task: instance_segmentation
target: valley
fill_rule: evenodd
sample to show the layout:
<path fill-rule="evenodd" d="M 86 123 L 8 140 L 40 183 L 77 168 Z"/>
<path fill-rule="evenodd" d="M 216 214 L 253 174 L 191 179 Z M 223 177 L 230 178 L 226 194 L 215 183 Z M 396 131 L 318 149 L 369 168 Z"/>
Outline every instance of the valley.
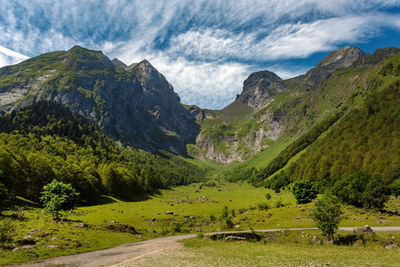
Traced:
<path fill-rule="evenodd" d="M 243 90 L 232 103 L 220 110 L 211 110 L 183 104 L 166 78 L 146 60 L 128 66 L 117 59 L 111 60 L 101 52 L 74 46 L 70 50 L 47 53 L 0 69 L 0 242 L 1 265 L 35 261 L 58 256 L 87 252 L 171 235 L 196 234 L 196 238 L 183 241 L 177 250 L 165 255 L 144 256 L 139 259 L 140 265 L 156 264 L 163 265 L 162 260 L 186 262 L 190 266 L 200 256 L 202 265 L 221 265 L 226 261 L 232 266 L 239 262 L 249 266 L 260 265 L 265 257 L 271 258 L 270 265 L 279 262 L 289 266 L 298 263 L 312 265 L 314 261 L 342 265 L 358 265 L 353 256 L 361 252 L 368 266 L 389 262 L 400 245 L 398 232 L 359 234 L 339 231 L 331 238 L 316 230 L 257 236 L 257 240 L 236 241 L 210 240 L 206 234 L 211 232 L 300 228 L 316 228 L 316 206 L 328 197 L 340 208 L 338 227 L 400 226 L 400 104 L 400 48 L 382 48 L 369 55 L 357 47 L 346 46 L 331 53 L 305 74 L 285 80 L 267 70 L 255 72 L 244 81 Z M 63 200 L 69 200 L 68 189 L 72 197 L 71 206 L 64 206 Z M 236 251 L 242 251 L 235 257 L 238 262 L 229 260 Z M 339 254 L 335 260 L 326 258 L 332 253 Z M 345 245 L 331 242 L 350 239 Z M 45 189 L 52 198 L 44 200 Z M 305 253 L 311 247 L 316 255 Z M 305 191 L 296 195 L 295 188 Z"/>

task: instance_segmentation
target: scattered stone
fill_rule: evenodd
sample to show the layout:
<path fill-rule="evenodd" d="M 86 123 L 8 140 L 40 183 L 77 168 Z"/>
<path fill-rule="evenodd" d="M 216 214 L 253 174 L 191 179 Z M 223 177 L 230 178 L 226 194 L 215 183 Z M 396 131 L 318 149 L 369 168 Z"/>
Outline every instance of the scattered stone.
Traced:
<path fill-rule="evenodd" d="M 204 202 L 208 200 L 208 198 L 204 196 L 199 196 L 198 200 L 202 202 Z"/>
<path fill-rule="evenodd" d="M 25 245 L 21 248 L 26 249 L 33 249 L 37 247 L 37 245 Z"/>
<path fill-rule="evenodd" d="M 46 248 L 52 249 L 61 247 L 59 245 L 51 244 L 50 245 L 46 245 Z"/>
<path fill-rule="evenodd" d="M 58 240 L 58 238 L 56 237 L 51 237 L 51 240 Z"/>
<path fill-rule="evenodd" d="M 82 228 L 87 228 L 88 226 L 88 224 L 82 223 L 80 224 L 75 225 L 75 227 Z"/>
<path fill-rule="evenodd" d="M 196 227 L 196 232 L 201 232 L 202 231 L 202 227 L 201 226 L 197 226 L 199 227 Z"/>
<path fill-rule="evenodd" d="M 167 210 L 166 215 L 172 215 L 175 214 L 171 211 L 168 211 Z"/>
<path fill-rule="evenodd" d="M 313 242 L 317 242 L 318 240 L 317 236 L 315 234 L 312 239 Z"/>
<path fill-rule="evenodd" d="M 17 248 L 12 249 L 13 252 L 17 252 L 21 249 Z"/>
<path fill-rule="evenodd" d="M 77 240 L 73 240 L 73 242 L 74 242 L 76 247 L 81 247 L 82 245 L 82 243 L 81 242 Z"/>
<path fill-rule="evenodd" d="M 302 206 L 298 205 L 295 207 L 299 208 Z"/>
<path fill-rule="evenodd" d="M 109 223 L 119 223 L 119 221 L 118 220 L 114 220 Z"/>
<path fill-rule="evenodd" d="M 30 229 L 32 230 L 28 231 L 28 234 L 31 235 L 36 232 L 39 232 L 41 230 L 37 229 Z"/>
<path fill-rule="evenodd" d="M 354 229 L 354 232 L 357 233 L 371 233 L 373 232 L 372 228 L 367 225 L 363 226 L 365 227 L 359 227 Z"/>
<path fill-rule="evenodd" d="M 30 235 L 26 236 L 25 236 L 18 242 L 22 245 L 32 245 L 36 244 L 36 239 L 32 238 L 34 237 Z"/>
<path fill-rule="evenodd" d="M 175 214 L 172 216 L 179 216 L 179 214 Z"/>
<path fill-rule="evenodd" d="M 386 248 L 384 249 L 389 249 L 396 248 L 399 246 L 396 244 L 391 244 L 383 246 Z"/>
<path fill-rule="evenodd" d="M 298 217 L 295 217 L 292 219 L 296 220 L 300 220 L 302 218 Z"/>
<path fill-rule="evenodd" d="M 368 220 L 370 218 L 368 217 L 364 217 L 365 220 Z"/>
<path fill-rule="evenodd" d="M 240 228 L 240 225 L 236 225 L 235 228 L 238 229 Z"/>
<path fill-rule="evenodd" d="M 197 193 L 201 192 L 199 190 L 195 190 L 196 194 Z"/>
<path fill-rule="evenodd" d="M 170 204 L 170 206 L 174 206 L 174 204 Z"/>
<path fill-rule="evenodd" d="M 303 208 L 299 210 L 302 212 L 304 212 L 306 210 Z"/>
<path fill-rule="evenodd" d="M 239 241 L 243 241 L 248 240 L 244 237 L 234 236 L 226 236 L 224 240 L 227 241 L 231 241 L 232 239 L 232 241 L 236 240 Z"/>
<path fill-rule="evenodd" d="M 51 234 L 48 232 L 44 232 L 38 235 L 41 237 L 45 237 Z"/>
<path fill-rule="evenodd" d="M 230 202 L 232 202 L 231 198 L 229 201 Z"/>
<path fill-rule="evenodd" d="M 71 238 L 64 238 L 64 240 L 69 241 L 71 241 Z"/>

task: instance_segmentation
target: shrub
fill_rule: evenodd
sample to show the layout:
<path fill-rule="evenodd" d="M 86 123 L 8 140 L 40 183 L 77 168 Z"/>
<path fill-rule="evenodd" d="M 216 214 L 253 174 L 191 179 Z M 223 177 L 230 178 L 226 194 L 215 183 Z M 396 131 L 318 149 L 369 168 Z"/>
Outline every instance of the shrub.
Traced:
<path fill-rule="evenodd" d="M 269 208 L 269 207 L 268 203 L 262 202 L 264 203 L 258 203 L 257 206 L 258 210 L 268 210 Z"/>
<path fill-rule="evenodd" d="M 222 211 L 221 218 L 224 219 L 228 218 L 229 214 L 229 211 L 227 206 L 224 206 Z"/>
<path fill-rule="evenodd" d="M 0 183 L 0 214 L 6 202 L 9 198 L 8 190 L 7 189 L 4 185 Z"/>
<path fill-rule="evenodd" d="M 314 186 L 311 182 L 307 181 L 298 181 L 294 183 L 292 190 L 294 197 L 296 198 L 297 204 L 303 204 L 311 202 L 312 200 L 316 198 L 317 194 L 317 192 Z"/>
<path fill-rule="evenodd" d="M 286 206 L 284 205 L 281 198 L 279 198 L 275 203 L 275 208 L 278 208 Z"/>
<path fill-rule="evenodd" d="M 270 193 L 266 193 L 266 199 L 269 200 L 271 199 L 271 197 Z"/>
<path fill-rule="evenodd" d="M 0 220 L 0 243 L 3 244 L 11 241 L 12 239 L 12 235 L 14 230 L 13 223 L 11 219 L 12 218 L 3 218 L 1 219 Z"/>
<path fill-rule="evenodd" d="M 392 196 L 393 195 L 397 197 L 400 195 L 400 179 L 396 180 L 389 186 Z"/>
<path fill-rule="evenodd" d="M 54 220 L 59 220 L 61 211 L 67 211 L 73 209 L 76 202 L 77 202 L 79 194 L 72 188 L 71 184 L 65 184 L 54 179 L 52 183 L 48 184 L 43 187 L 42 196 L 40 199 L 44 204 L 44 208 L 46 212 L 51 214 Z"/>
<path fill-rule="evenodd" d="M 224 228 L 227 229 L 232 229 L 234 225 L 231 217 L 227 217 L 226 219 L 225 217 L 224 224 Z"/>
<path fill-rule="evenodd" d="M 336 231 L 341 220 L 341 215 L 342 213 L 340 204 L 338 198 L 330 194 L 326 194 L 323 198 L 315 202 L 315 207 L 312 213 L 312 216 L 315 222 L 317 227 L 322 231 L 323 235 L 327 236 L 330 239 L 332 239 L 335 232 Z"/>

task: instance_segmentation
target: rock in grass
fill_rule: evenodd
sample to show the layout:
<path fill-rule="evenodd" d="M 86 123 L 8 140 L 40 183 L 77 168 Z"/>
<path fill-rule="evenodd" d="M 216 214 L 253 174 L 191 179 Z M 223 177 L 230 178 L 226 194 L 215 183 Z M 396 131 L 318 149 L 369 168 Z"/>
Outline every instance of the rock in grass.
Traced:
<path fill-rule="evenodd" d="M 50 245 L 46 245 L 46 248 L 52 249 L 61 247 L 59 245 L 51 244 Z"/>
<path fill-rule="evenodd" d="M 75 225 L 75 227 L 82 228 L 87 228 L 88 226 L 88 224 L 82 223 L 80 224 Z"/>
<path fill-rule="evenodd" d="M 365 227 L 359 227 L 354 229 L 354 232 L 357 233 L 371 233 L 373 232 L 372 228 L 367 225 L 363 226 Z"/>
<path fill-rule="evenodd" d="M 32 230 L 28 231 L 28 235 L 32 235 L 33 233 L 41 231 L 38 229 L 30 229 Z"/>
<path fill-rule="evenodd" d="M 247 240 L 247 238 L 238 236 L 226 236 L 224 240 L 227 241 L 243 241 Z"/>
<path fill-rule="evenodd" d="M 175 214 L 171 211 L 167 211 L 166 214 L 168 215 L 172 215 Z"/>
<path fill-rule="evenodd" d="M 24 236 L 20 241 L 19 239 L 19 244 L 24 245 L 32 245 L 36 244 L 37 240 L 30 235 L 26 236 Z"/>

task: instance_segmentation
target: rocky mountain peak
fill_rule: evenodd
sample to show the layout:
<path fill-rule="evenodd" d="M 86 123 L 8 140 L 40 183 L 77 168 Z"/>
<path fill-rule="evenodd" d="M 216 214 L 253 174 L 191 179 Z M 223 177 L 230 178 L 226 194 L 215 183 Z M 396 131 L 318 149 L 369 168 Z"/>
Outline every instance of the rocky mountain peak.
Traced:
<path fill-rule="evenodd" d="M 243 90 L 241 94 L 237 98 L 235 102 L 247 105 L 251 107 L 256 108 L 263 106 L 267 101 L 277 94 L 285 90 L 285 86 L 282 79 L 274 73 L 267 70 L 264 71 L 256 72 L 252 74 L 244 81 L 243 86 Z"/>
<path fill-rule="evenodd" d="M 324 67 L 331 66 L 335 68 L 340 67 L 348 67 L 361 57 L 365 55 L 365 51 L 364 53 L 359 47 L 355 46 L 355 47 L 346 46 L 328 54 L 328 56 L 318 63 L 316 67 Z"/>
<path fill-rule="evenodd" d="M 122 68 L 127 68 L 128 66 L 124 63 L 118 59 L 116 58 L 114 58 L 114 59 L 110 61 L 116 66 L 118 66 Z"/>

